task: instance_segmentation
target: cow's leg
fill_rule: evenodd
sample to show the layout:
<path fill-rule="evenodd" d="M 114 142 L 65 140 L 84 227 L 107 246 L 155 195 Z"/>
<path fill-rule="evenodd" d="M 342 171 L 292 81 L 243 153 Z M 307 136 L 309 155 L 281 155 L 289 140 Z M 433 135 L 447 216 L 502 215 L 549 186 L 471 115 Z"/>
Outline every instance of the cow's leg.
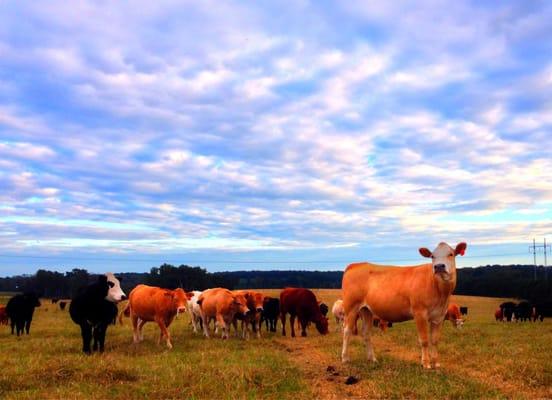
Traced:
<path fill-rule="evenodd" d="M 286 314 L 283 312 L 281 312 L 280 316 L 282 324 L 282 336 L 286 336 L 285 326 L 286 324 Z"/>
<path fill-rule="evenodd" d="M 356 310 L 350 310 L 348 314 L 345 315 L 345 322 L 343 332 L 342 356 L 342 362 L 345 363 L 350 361 L 348 353 L 348 349 L 350 338 L 353 332 L 354 326 L 356 326 L 357 317 L 358 315 Z"/>
<path fill-rule="evenodd" d="M 30 331 L 31 321 L 30 319 L 25 322 L 25 330 L 27 335 L 28 335 Z"/>
<path fill-rule="evenodd" d="M 92 330 L 91 326 L 86 323 L 83 323 L 80 325 L 81 329 L 81 334 L 83 342 L 83 346 L 82 348 L 84 353 L 90 354 L 91 352 L 90 346 L 90 342 L 92 338 Z"/>
<path fill-rule="evenodd" d="M 440 363 L 439 363 L 437 346 L 440 339 L 443 322 L 438 323 L 430 322 L 430 353 L 431 363 L 434 368 L 440 368 Z"/>
<path fill-rule="evenodd" d="M 359 313 L 362 320 L 362 333 L 366 348 L 367 356 L 368 360 L 375 362 L 377 361 L 375 357 L 371 340 L 371 330 L 373 323 L 373 315 L 367 308 L 362 308 Z"/>
<path fill-rule="evenodd" d="M 206 319 L 206 317 L 202 312 L 201 316 L 202 326 L 205 338 L 209 338 L 210 336 L 209 332 L 208 317 Z"/>
<path fill-rule="evenodd" d="M 216 324 L 219 328 L 220 327 L 222 334 L 222 339 L 226 339 L 228 338 L 227 325 L 222 315 L 221 314 L 217 314 L 216 319 Z"/>
<path fill-rule="evenodd" d="M 16 324 L 14 320 L 12 318 L 10 322 L 11 326 L 11 334 L 13 335 L 14 333 Z"/>
<path fill-rule="evenodd" d="M 419 342 L 421 346 L 421 363 L 424 368 L 431 368 L 430 362 L 429 351 L 429 325 L 426 313 L 416 313 L 414 317 L 418 333 Z"/>
<path fill-rule="evenodd" d="M 170 338 L 170 334 L 167 328 L 166 323 L 166 322 L 163 317 L 156 317 L 155 319 L 160 329 L 160 335 L 158 344 L 160 344 L 162 339 L 165 338 L 167 346 L 170 350 L 173 347 Z"/>
<path fill-rule="evenodd" d="M 299 320 L 301 327 L 301 335 L 302 337 L 306 337 L 307 335 L 306 331 L 307 323 L 309 321 L 305 320 L 307 319 L 301 318 Z"/>
<path fill-rule="evenodd" d="M 134 343 L 138 343 L 140 341 L 138 325 L 139 321 L 139 318 L 135 314 L 131 312 L 131 321 L 133 328 L 133 341 Z"/>
<path fill-rule="evenodd" d="M 261 339 L 261 325 L 262 325 L 260 313 L 255 316 L 254 323 L 254 325 L 256 333 L 257 338 Z"/>
<path fill-rule="evenodd" d="M 93 342 L 92 351 L 96 351 L 98 350 L 99 342 L 100 327 L 99 325 L 92 328 L 92 332 Z"/>
<path fill-rule="evenodd" d="M 18 336 L 22 335 L 24 332 L 24 326 L 25 322 L 22 320 L 18 320 L 16 325 L 17 335 Z"/>
<path fill-rule="evenodd" d="M 145 320 L 139 319 L 138 324 L 138 339 L 140 342 L 144 340 L 143 329 L 143 328 L 147 321 Z"/>
<path fill-rule="evenodd" d="M 99 352 L 102 353 L 104 352 L 105 339 L 107 327 L 107 325 L 103 324 L 102 324 L 97 328 L 99 331 L 98 335 L 99 347 Z"/>
<path fill-rule="evenodd" d="M 295 314 L 290 314 L 290 321 L 291 333 L 291 337 L 295 337 Z"/>

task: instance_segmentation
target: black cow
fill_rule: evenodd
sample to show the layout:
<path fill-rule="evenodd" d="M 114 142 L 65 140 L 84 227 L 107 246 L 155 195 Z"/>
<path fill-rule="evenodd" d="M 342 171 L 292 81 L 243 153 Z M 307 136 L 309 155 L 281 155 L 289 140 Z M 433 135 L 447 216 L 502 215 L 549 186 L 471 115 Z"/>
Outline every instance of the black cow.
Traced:
<path fill-rule="evenodd" d="M 11 323 L 11 334 L 14 334 L 14 328 L 16 328 L 17 336 L 23 333 L 24 329 L 29 335 L 31 322 L 32 320 L 35 308 L 40 306 L 41 304 L 37 295 L 32 292 L 27 292 L 29 293 L 20 294 L 13 297 L 9 300 L 6 307 L 6 311 Z"/>
<path fill-rule="evenodd" d="M 462 306 L 461 305 L 460 310 L 461 315 L 467 315 L 468 313 L 468 307 L 464 306 Z"/>
<path fill-rule="evenodd" d="M 513 302 L 504 302 L 499 306 L 503 313 L 503 315 L 506 320 L 506 321 L 510 322 L 512 321 L 512 317 L 515 317 L 514 313 L 516 306 L 517 305 Z"/>
<path fill-rule="evenodd" d="M 107 327 L 115 320 L 118 314 L 117 303 L 127 298 L 120 286 L 120 280 L 111 273 L 99 276 L 98 282 L 82 288 L 79 292 L 72 300 L 69 309 L 70 316 L 74 322 L 80 326 L 83 343 L 82 349 L 84 353 L 91 354 L 90 343 L 93 336 L 93 351 L 98 351 L 103 352 Z"/>
<path fill-rule="evenodd" d="M 62 311 L 65 310 L 67 303 L 66 301 L 60 301 L 59 304 L 59 306 Z"/>
<path fill-rule="evenodd" d="M 521 301 L 515 308 L 514 310 L 515 318 L 520 321 L 522 322 L 531 321 L 532 312 L 533 308 L 531 304 L 527 301 Z"/>
<path fill-rule="evenodd" d="M 280 303 L 279 299 L 270 297 L 265 297 L 263 307 L 263 311 L 261 315 L 261 327 L 264 320 L 265 322 L 267 331 L 276 332 L 276 327 L 277 321 L 279 317 L 280 311 Z"/>
<path fill-rule="evenodd" d="M 533 314 L 533 321 L 536 321 L 538 319 L 542 322 L 546 316 L 548 318 L 552 317 L 552 302 L 544 302 L 542 303 L 535 304 Z"/>
<path fill-rule="evenodd" d="M 323 315 L 323 316 L 327 317 L 327 316 L 329 309 L 327 305 L 325 303 L 321 302 L 319 305 L 320 310 Z"/>

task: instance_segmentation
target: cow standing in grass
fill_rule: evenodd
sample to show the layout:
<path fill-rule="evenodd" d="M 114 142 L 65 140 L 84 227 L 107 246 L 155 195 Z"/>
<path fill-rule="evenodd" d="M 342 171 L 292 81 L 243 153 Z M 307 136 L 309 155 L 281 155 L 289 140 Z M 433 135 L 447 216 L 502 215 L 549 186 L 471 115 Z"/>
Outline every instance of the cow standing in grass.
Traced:
<path fill-rule="evenodd" d="M 85 287 L 81 288 L 77 294 L 72 300 L 69 307 L 69 312 L 72 319 L 76 324 L 80 326 L 83 345 L 82 349 L 84 353 L 89 354 L 91 353 L 90 343 L 93 337 L 93 351 L 98 351 L 103 352 L 107 327 L 111 324 L 118 314 L 117 303 L 126 299 L 126 295 L 122 290 L 120 286 L 120 279 L 116 278 L 111 272 L 104 275 L 100 275 L 97 282 Z"/>
<path fill-rule="evenodd" d="M 424 368 L 439 367 L 437 348 L 450 297 L 456 285 L 456 271 L 455 256 L 464 254 L 467 247 L 466 243 L 460 243 L 454 248 L 445 243 L 440 243 L 433 252 L 424 247 L 419 249 L 421 256 L 433 259 L 431 263 L 410 267 L 383 266 L 367 263 L 350 264 L 343 274 L 342 286 L 345 315 L 345 324 L 343 336 L 342 361 L 349 362 L 348 346 L 358 315 L 363 319 L 363 333 L 368 359 L 376 361 L 370 337 L 370 332 L 374 315 L 388 322 L 398 322 L 415 319 L 421 350 L 421 362 Z"/>
<path fill-rule="evenodd" d="M 11 334 L 14 334 L 14 328 L 18 336 L 22 335 L 24 331 L 28 334 L 30 333 L 30 328 L 35 308 L 41 306 L 38 296 L 33 292 L 27 292 L 27 293 L 16 295 L 9 300 L 6 306 L 6 312 L 11 324 Z"/>
<path fill-rule="evenodd" d="M 280 304 L 279 299 L 271 297 L 265 297 L 263 305 L 263 310 L 262 314 L 261 321 L 265 321 L 266 326 L 266 330 L 272 332 L 276 332 L 277 321 L 279 317 L 280 313 Z"/>
<path fill-rule="evenodd" d="M 308 289 L 300 288 L 285 288 L 280 294 L 280 316 L 282 323 L 282 336 L 286 335 L 285 327 L 287 314 L 290 314 L 291 337 L 295 337 L 295 318 L 298 318 L 301 328 L 301 336 L 307 336 L 306 329 L 309 322 L 313 322 L 320 334 L 328 334 L 328 319 L 322 313 L 314 293 Z"/>

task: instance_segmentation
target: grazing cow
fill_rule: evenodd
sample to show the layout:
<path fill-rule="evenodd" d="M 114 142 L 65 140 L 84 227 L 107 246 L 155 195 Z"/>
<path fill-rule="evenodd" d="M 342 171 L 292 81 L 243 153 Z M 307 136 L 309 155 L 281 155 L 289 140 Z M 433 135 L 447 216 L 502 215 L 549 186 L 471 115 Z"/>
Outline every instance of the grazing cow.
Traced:
<path fill-rule="evenodd" d="M 256 334 L 257 338 L 261 338 L 260 331 L 260 322 L 264 304 L 264 294 L 251 290 L 237 290 L 232 293 L 243 295 L 245 297 L 249 311 L 244 317 L 238 313 L 234 316 L 233 325 L 237 333 L 237 320 L 241 320 L 242 335 L 245 340 L 249 337 L 249 325 L 253 326 L 253 330 Z"/>
<path fill-rule="evenodd" d="M 464 306 L 462 306 L 461 305 L 460 310 L 461 315 L 468 315 L 468 307 Z"/>
<path fill-rule="evenodd" d="M 6 309 L 6 306 L 2 305 L 0 307 L 0 324 L 5 325 L 7 325 L 9 320 Z"/>
<path fill-rule="evenodd" d="M 187 305 L 187 309 L 193 328 L 193 332 L 196 333 L 202 328 L 202 322 L 199 304 L 198 306 L 197 301 L 202 292 L 203 291 L 191 291 L 192 297 L 188 300 Z"/>
<path fill-rule="evenodd" d="M 508 301 L 510 302 L 504 302 L 498 306 L 502 309 L 503 317 L 507 322 L 511 322 L 515 317 L 514 310 L 515 312 L 516 305 L 514 302 Z"/>
<path fill-rule="evenodd" d="M 267 331 L 276 332 L 276 328 L 277 322 L 280 312 L 280 304 L 279 299 L 270 297 L 265 297 L 263 305 L 263 309 L 261 323 L 264 319 Z"/>
<path fill-rule="evenodd" d="M 142 330 L 145 323 L 155 321 L 158 325 L 160 329 L 160 334 L 158 342 L 160 344 L 162 339 L 165 338 L 167 347 L 171 349 L 172 345 L 168 328 L 175 317 L 186 311 L 186 306 L 188 299 L 186 292 L 180 288 L 171 290 L 140 284 L 130 292 L 128 305 L 134 333 L 133 336 L 134 344 L 143 340 L 143 335 Z M 189 294 L 190 299 L 193 294 Z"/>
<path fill-rule="evenodd" d="M 332 308 L 332 313 L 334 316 L 336 323 L 336 332 L 341 331 L 343 327 L 344 317 L 345 317 L 343 305 L 343 300 L 339 299 L 334 302 L 334 304 Z"/>
<path fill-rule="evenodd" d="M 533 311 L 533 321 L 536 321 L 538 319 L 542 322 L 546 316 L 546 318 L 548 318 L 552 317 L 552 302 L 545 302 L 541 303 L 535 304 Z"/>
<path fill-rule="evenodd" d="M 60 301 L 59 304 L 59 306 L 62 311 L 65 310 L 67 303 L 66 301 Z"/>
<path fill-rule="evenodd" d="M 503 322 L 504 320 L 504 316 L 503 309 L 499 307 L 499 308 L 496 309 L 494 314 L 495 316 L 495 320 L 498 322 Z"/>
<path fill-rule="evenodd" d="M 82 351 L 87 354 L 91 353 L 90 343 L 93 337 L 93 351 L 104 351 L 105 338 L 107 327 L 111 324 L 118 314 L 117 303 L 126 299 L 126 295 L 122 290 L 120 286 L 121 278 L 115 277 L 113 273 L 107 273 L 104 275 L 100 275 L 97 282 L 81 288 L 73 298 L 69 307 L 69 311 L 71 318 L 81 329 L 82 343 L 83 341 Z"/>
<path fill-rule="evenodd" d="M 514 310 L 514 312 L 516 320 L 523 322 L 530 321 L 531 321 L 533 308 L 531 304 L 527 301 L 520 301 L 522 302 L 518 303 Z"/>
<path fill-rule="evenodd" d="M 460 308 L 457 304 L 451 303 L 448 307 L 447 312 L 445 316 L 445 320 L 449 320 L 455 328 L 460 328 L 463 326 L 464 322 L 461 315 Z"/>
<path fill-rule="evenodd" d="M 376 361 L 370 338 L 370 332 L 374 315 L 388 322 L 398 322 L 415 319 L 421 350 L 421 362 L 424 368 L 439 368 L 437 346 L 450 297 L 456 285 L 456 269 L 455 256 L 464 254 L 467 246 L 465 242 L 460 243 L 454 248 L 443 242 L 432 252 L 426 248 L 419 248 L 420 255 L 432 259 L 432 263 L 409 267 L 382 266 L 368 263 L 351 264 L 345 270 L 342 282 L 345 316 L 345 324 L 343 337 L 342 362 L 349 362 L 348 349 L 350 337 L 359 314 L 363 321 L 363 334 L 369 360 Z"/>
<path fill-rule="evenodd" d="M 222 329 L 222 339 L 228 339 L 229 327 L 233 321 L 235 314 L 239 313 L 245 316 L 249 310 L 247 306 L 247 301 L 243 295 L 233 293 L 229 290 L 224 288 L 212 288 L 204 291 L 199 297 L 197 302 L 200 306 L 200 310 L 203 324 L 204 333 L 206 337 L 210 338 L 208 324 L 211 319 L 215 319 L 216 327 Z"/>
<path fill-rule="evenodd" d="M 280 294 L 280 316 L 282 323 L 282 335 L 285 336 L 286 334 L 285 330 L 286 316 L 289 312 L 290 316 L 291 336 L 295 338 L 295 317 L 299 319 L 301 326 L 301 334 L 303 337 L 307 336 L 306 329 L 308 322 L 314 322 L 319 333 L 324 334 L 328 334 L 328 319 L 322 315 L 314 293 L 308 289 L 300 288 L 285 288 Z"/>
<path fill-rule="evenodd" d="M 35 308 L 40 306 L 41 304 L 36 294 L 32 292 L 27 292 L 27 293 L 16 295 L 9 300 L 6 306 L 6 313 L 11 322 L 11 333 L 14 334 L 14 329 L 16 329 L 17 336 L 20 336 L 24 331 L 29 334 L 32 320 Z"/>

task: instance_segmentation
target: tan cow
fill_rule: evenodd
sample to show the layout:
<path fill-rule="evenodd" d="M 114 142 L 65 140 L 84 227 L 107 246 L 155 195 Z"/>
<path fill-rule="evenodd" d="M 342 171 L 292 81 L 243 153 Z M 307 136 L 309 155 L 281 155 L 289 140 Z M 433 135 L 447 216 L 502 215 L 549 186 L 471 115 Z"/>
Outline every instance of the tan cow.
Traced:
<path fill-rule="evenodd" d="M 349 362 L 348 345 L 356 320 L 359 315 L 363 321 L 363 334 L 369 360 L 376 361 L 371 343 L 370 334 L 373 319 L 375 315 L 388 322 L 398 322 L 415 319 L 421 350 L 421 362 L 424 368 L 439 367 L 437 347 L 450 296 L 456 285 L 456 270 L 455 257 L 459 254 L 463 255 L 467 247 L 466 243 L 459 243 L 454 249 L 442 241 L 433 252 L 424 247 L 419 249 L 420 255 L 432 259 L 432 263 L 409 267 L 382 266 L 368 263 L 358 263 L 349 265 L 343 274 L 342 287 L 344 300 L 345 322 L 343 337 L 342 362 Z"/>
<path fill-rule="evenodd" d="M 222 330 L 222 338 L 227 340 L 230 325 L 234 319 L 235 314 L 239 313 L 245 316 L 249 310 L 245 297 L 241 294 L 233 294 L 230 290 L 223 288 L 212 288 L 204 291 L 199 297 L 197 302 L 200 306 L 204 332 L 206 337 L 210 337 L 208 324 L 211 319 L 215 319 L 216 326 Z"/>
<path fill-rule="evenodd" d="M 234 329 L 237 331 L 237 321 L 241 319 L 241 325 L 242 335 L 244 339 L 248 339 L 250 334 L 250 324 L 256 334 L 257 338 L 261 338 L 260 331 L 260 326 L 261 314 L 263 310 L 264 299 L 265 297 L 262 293 L 251 290 L 234 290 L 233 294 L 240 294 L 244 296 L 247 302 L 247 306 L 250 311 L 244 317 L 239 313 L 235 314 L 233 322 Z"/>
<path fill-rule="evenodd" d="M 451 303 L 448 307 L 447 312 L 445 316 L 445 320 L 450 320 L 452 324 L 455 328 L 460 328 L 463 326 L 464 322 L 461 315 L 459 306 L 455 303 Z"/>
<path fill-rule="evenodd" d="M 140 284 L 131 291 L 129 297 L 129 301 L 127 306 L 130 310 L 130 315 L 134 332 L 133 337 L 134 343 L 140 342 L 143 338 L 142 329 L 146 322 L 155 321 L 159 325 L 160 331 L 159 344 L 164 337 L 169 350 L 172 346 L 168 328 L 173 321 L 174 317 L 186 311 L 187 298 L 192 296 L 192 294 L 188 294 L 182 289 L 171 290 Z"/>
<path fill-rule="evenodd" d="M 334 315 L 336 323 L 336 332 L 342 330 L 343 328 L 344 319 L 345 315 L 343 305 L 343 300 L 339 299 L 337 300 L 336 300 L 332 308 L 332 314 Z"/>

